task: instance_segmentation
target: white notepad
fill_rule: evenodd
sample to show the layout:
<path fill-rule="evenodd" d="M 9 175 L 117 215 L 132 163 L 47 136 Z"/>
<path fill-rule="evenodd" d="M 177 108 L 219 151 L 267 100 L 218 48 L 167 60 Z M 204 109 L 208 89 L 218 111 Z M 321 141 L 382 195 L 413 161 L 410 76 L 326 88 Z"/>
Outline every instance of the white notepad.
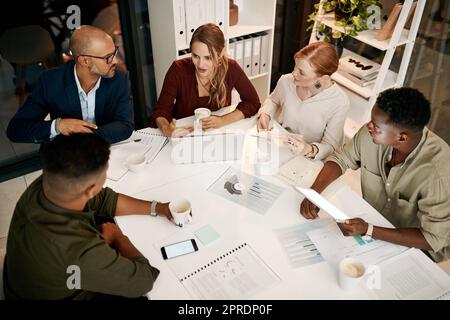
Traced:
<path fill-rule="evenodd" d="M 109 168 L 107 173 L 107 177 L 112 180 L 117 181 L 121 179 L 128 171 L 128 169 L 125 165 L 126 158 L 131 154 L 138 153 L 145 154 L 148 164 L 152 161 L 160 151 L 164 147 L 168 140 L 160 131 L 159 129 L 149 128 L 134 131 L 130 138 L 125 141 L 132 141 L 128 143 L 121 143 L 111 146 L 111 153 L 109 163 Z M 138 142 L 132 142 L 137 139 L 142 139 Z"/>
<path fill-rule="evenodd" d="M 256 253 L 246 242 L 216 257 L 205 264 L 192 269 L 192 272 L 182 275 L 179 280 L 193 298 L 206 300 L 207 299 L 228 300 L 233 299 L 247 299 L 264 290 L 266 290 L 279 282 L 280 278 Z"/>

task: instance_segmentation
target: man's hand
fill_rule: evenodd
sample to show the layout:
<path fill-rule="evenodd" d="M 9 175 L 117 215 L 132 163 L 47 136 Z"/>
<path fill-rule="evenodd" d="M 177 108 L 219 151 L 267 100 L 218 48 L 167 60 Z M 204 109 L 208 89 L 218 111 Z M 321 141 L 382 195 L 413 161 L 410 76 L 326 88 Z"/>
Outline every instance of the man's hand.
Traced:
<path fill-rule="evenodd" d="M 266 113 L 262 113 L 259 117 L 257 123 L 257 130 L 260 131 L 267 130 L 271 130 L 271 128 L 269 128 L 270 122 L 271 117 L 267 114 Z"/>
<path fill-rule="evenodd" d="M 349 219 L 344 222 L 346 223 L 337 223 L 343 234 L 346 236 L 362 235 L 366 234 L 368 227 L 368 223 L 363 220 L 364 219 L 358 218 L 352 218 L 354 219 Z"/>
<path fill-rule="evenodd" d="M 170 212 L 169 207 L 169 203 L 159 203 L 159 201 L 156 205 L 156 212 L 158 216 L 162 216 L 166 217 L 169 221 L 173 222 L 173 218 Z"/>
<path fill-rule="evenodd" d="M 69 135 L 75 133 L 93 133 L 93 130 L 97 129 L 97 125 L 82 120 L 76 119 L 66 118 L 68 119 L 61 119 L 59 122 L 59 130 L 61 134 L 65 135 Z"/>
<path fill-rule="evenodd" d="M 99 226 L 101 232 L 104 239 L 107 243 L 108 245 L 113 246 L 117 238 L 118 238 L 124 234 L 122 232 L 116 224 L 109 222 L 106 223 L 104 223 Z"/>
<path fill-rule="evenodd" d="M 172 119 L 172 121 L 167 125 L 161 128 L 161 130 L 165 136 L 174 138 L 184 136 L 188 134 L 193 131 L 193 126 L 189 126 L 177 127 L 176 124 L 176 119 Z"/>
<path fill-rule="evenodd" d="M 319 208 L 313 203 L 306 198 L 302 201 L 300 208 L 300 213 L 307 219 L 314 219 L 318 218 L 318 216 Z"/>
<path fill-rule="evenodd" d="M 202 125 L 202 129 L 205 130 L 209 129 L 218 128 L 222 127 L 225 124 L 222 117 L 220 116 L 208 116 L 210 117 L 203 118 L 200 120 Z"/>

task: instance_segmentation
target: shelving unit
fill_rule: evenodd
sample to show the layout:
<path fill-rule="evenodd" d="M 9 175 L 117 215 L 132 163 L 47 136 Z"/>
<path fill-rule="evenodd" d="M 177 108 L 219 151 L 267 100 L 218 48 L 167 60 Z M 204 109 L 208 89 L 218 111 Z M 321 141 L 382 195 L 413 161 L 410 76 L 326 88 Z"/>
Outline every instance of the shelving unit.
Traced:
<path fill-rule="evenodd" d="M 379 93 L 389 88 L 398 87 L 403 86 L 418 30 L 425 5 L 426 0 L 405 0 L 392 35 L 389 39 L 382 41 L 375 40 L 376 30 L 369 30 L 360 32 L 354 38 L 361 42 L 385 52 L 384 57 L 380 67 L 377 79 L 374 84 L 363 87 L 342 76 L 339 71 L 332 75 L 332 79 L 342 87 L 349 97 L 351 104 L 350 111 L 344 129 L 346 138 L 350 139 L 359 129 L 365 123 L 370 120 L 370 112 L 374 104 Z M 310 43 L 317 41 L 316 38 L 316 32 L 319 24 L 322 23 L 333 29 L 344 33 L 344 28 L 340 26 L 335 25 L 334 13 L 323 14 L 322 2 L 311 34 Z M 400 46 L 405 46 L 398 73 L 391 70 L 390 67 L 396 48 Z M 414 2 L 417 2 L 410 29 L 405 29 L 406 20 Z M 350 52 L 354 56 L 358 57 L 359 55 L 344 48 L 343 56 Z"/>
<path fill-rule="evenodd" d="M 192 29 L 209 22 L 218 24 L 222 23 L 221 27 L 227 43 L 227 51 L 230 39 L 266 32 L 269 37 L 269 44 L 267 49 L 268 61 L 267 71 L 249 77 L 257 92 L 262 102 L 269 95 L 270 84 L 275 16 L 276 0 L 235 0 L 234 3 L 239 6 L 238 24 L 229 27 L 229 0 L 148 0 L 149 14 L 157 91 L 158 97 L 161 91 L 165 75 L 173 61 L 190 56 L 188 49 Z M 204 10 L 204 12 L 197 15 L 202 18 L 191 24 L 187 22 L 185 9 L 179 9 L 182 4 L 187 8 L 196 8 L 195 10 Z M 184 18 L 185 24 L 185 41 L 180 41 L 180 32 L 177 27 Z M 239 98 L 234 91 L 232 103 L 236 103 Z"/>

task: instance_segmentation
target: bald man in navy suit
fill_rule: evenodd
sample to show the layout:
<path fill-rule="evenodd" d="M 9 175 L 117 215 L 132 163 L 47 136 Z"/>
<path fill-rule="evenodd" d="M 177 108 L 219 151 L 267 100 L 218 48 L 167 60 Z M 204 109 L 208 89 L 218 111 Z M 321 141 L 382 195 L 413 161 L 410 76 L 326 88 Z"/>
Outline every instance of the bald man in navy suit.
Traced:
<path fill-rule="evenodd" d="M 74 60 L 54 69 L 46 71 L 42 74 L 36 87 L 23 105 L 11 120 L 7 129 L 7 135 L 12 142 L 35 143 L 43 143 L 47 142 L 59 134 L 68 135 L 72 133 L 87 132 L 97 133 L 111 143 L 127 139 L 132 133 L 134 126 L 133 105 L 128 74 L 117 69 L 117 50 L 111 37 L 100 29 L 90 26 L 82 26 L 73 32 L 70 43 L 70 49 Z M 43 120 L 50 114 L 50 121 Z"/>

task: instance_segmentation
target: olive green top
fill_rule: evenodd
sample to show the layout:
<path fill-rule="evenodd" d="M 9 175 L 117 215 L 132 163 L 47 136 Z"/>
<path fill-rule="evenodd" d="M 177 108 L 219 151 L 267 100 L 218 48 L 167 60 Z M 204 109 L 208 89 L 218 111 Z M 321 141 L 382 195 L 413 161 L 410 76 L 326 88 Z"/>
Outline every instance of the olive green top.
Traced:
<path fill-rule="evenodd" d="M 450 148 L 447 143 L 428 129 L 424 128 L 421 140 L 414 150 L 407 157 L 404 162 L 392 167 L 387 176 L 386 163 L 391 160 L 393 147 L 374 143 L 369 131 L 364 125 L 350 142 L 330 156 L 326 161 L 332 161 L 338 164 L 344 173 L 347 168 L 355 170 L 361 167 L 361 184 L 363 198 L 392 223 L 396 228 L 419 228 L 427 241 L 434 250 L 430 253 L 436 261 L 442 261 L 450 258 Z"/>
<path fill-rule="evenodd" d="M 87 203 L 83 212 L 72 211 L 52 204 L 43 194 L 42 177 L 38 177 L 27 189 L 17 203 L 12 219 L 8 236 L 4 275 L 5 298 L 10 299 L 90 299 L 97 293 L 129 297 L 139 297 L 151 290 L 159 273 L 158 269 L 151 266 L 145 257 L 139 256 L 128 259 L 122 256 L 106 243 L 95 224 L 95 219 L 101 215 L 110 218 L 114 217 L 118 194 L 106 187 Z M 78 282 L 81 289 L 76 288 Z"/>

